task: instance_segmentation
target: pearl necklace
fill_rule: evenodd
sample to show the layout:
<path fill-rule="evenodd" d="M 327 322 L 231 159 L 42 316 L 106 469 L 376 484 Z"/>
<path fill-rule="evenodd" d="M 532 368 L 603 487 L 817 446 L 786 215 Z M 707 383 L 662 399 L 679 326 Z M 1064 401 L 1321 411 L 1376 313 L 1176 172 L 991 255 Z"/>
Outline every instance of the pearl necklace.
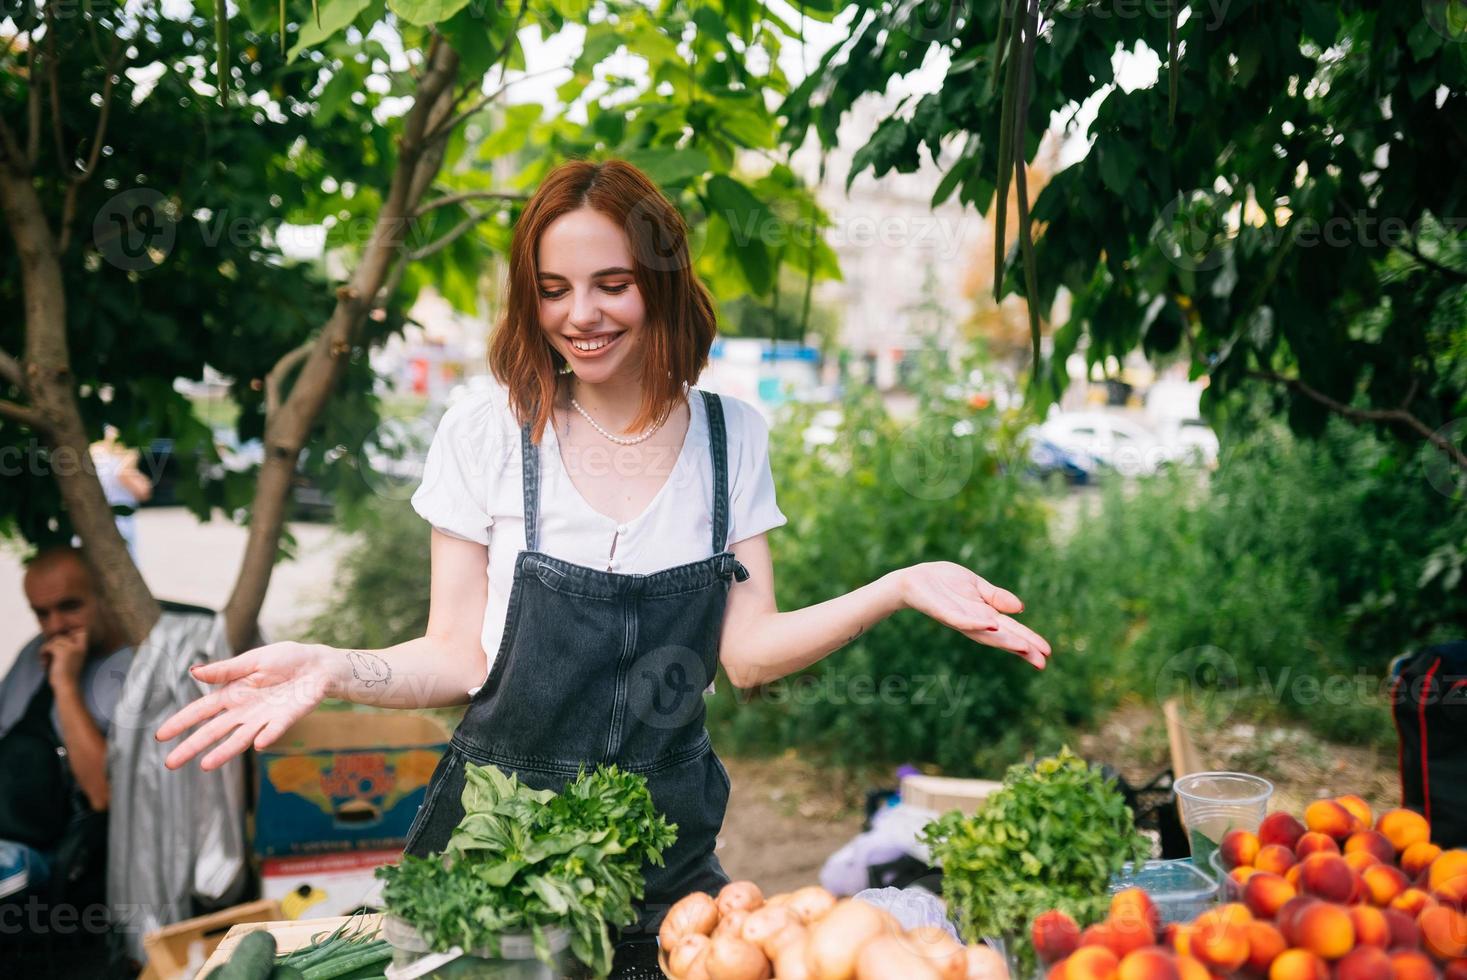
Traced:
<path fill-rule="evenodd" d="M 595 430 L 608 440 L 618 445 L 629 446 L 641 443 L 648 439 L 660 429 L 664 422 L 659 422 L 641 435 L 634 437 L 625 437 L 616 435 L 601 426 L 580 404 L 573 396 L 569 399 L 572 405 L 586 420 Z"/>

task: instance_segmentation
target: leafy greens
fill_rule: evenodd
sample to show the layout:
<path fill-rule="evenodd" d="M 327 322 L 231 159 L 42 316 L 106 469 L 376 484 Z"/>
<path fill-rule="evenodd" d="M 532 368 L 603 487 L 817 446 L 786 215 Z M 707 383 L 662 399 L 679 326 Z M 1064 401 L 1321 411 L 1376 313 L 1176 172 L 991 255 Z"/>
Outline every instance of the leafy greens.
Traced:
<path fill-rule="evenodd" d="M 513 933 L 531 935 L 538 959 L 553 966 L 546 930 L 560 926 L 571 931 L 571 953 L 599 976 L 609 975 L 613 954 L 611 928 L 627 926 L 637 918 L 633 902 L 644 895 L 643 862 L 662 866 L 662 853 L 676 841 L 676 827 L 657 812 L 643 777 L 604 766 L 567 784 L 562 793 L 530 789 L 497 768 L 468 763 L 462 800 L 465 813 L 441 854 L 422 858 L 405 854 L 400 864 L 380 869 L 387 911 L 413 926 L 434 951 L 455 947 L 498 957 L 500 936 Z"/>

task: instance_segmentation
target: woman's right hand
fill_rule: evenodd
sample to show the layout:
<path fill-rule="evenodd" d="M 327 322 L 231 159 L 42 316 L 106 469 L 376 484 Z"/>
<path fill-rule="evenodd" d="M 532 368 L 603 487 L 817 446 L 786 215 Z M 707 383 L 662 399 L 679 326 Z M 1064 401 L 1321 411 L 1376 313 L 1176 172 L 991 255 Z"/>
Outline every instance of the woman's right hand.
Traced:
<path fill-rule="evenodd" d="M 229 659 L 192 667 L 193 678 L 218 687 L 172 715 L 156 730 L 155 739 L 169 741 L 194 726 L 200 726 L 168 754 L 164 765 L 175 770 L 213 745 L 201 762 L 202 770 L 214 770 L 250 748 L 263 749 L 328 696 L 332 681 L 323 646 L 288 642 L 266 645 Z"/>

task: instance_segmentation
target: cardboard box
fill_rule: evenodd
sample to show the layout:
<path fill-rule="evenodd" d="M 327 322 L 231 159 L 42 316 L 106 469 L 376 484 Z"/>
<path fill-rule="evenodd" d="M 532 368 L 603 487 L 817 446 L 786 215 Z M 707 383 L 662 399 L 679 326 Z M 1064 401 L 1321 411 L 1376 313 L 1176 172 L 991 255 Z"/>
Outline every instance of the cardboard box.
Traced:
<path fill-rule="evenodd" d="M 264 922 L 281 919 L 281 907 L 275 900 L 262 899 L 177 923 L 146 934 L 142 940 L 147 962 L 140 980 L 174 980 L 192 975 L 208 958 L 233 926 L 244 923 Z"/>
<path fill-rule="evenodd" d="M 900 795 L 903 803 L 922 808 L 940 814 L 956 809 L 967 815 L 975 814 L 989 794 L 1002 787 L 1002 783 L 988 780 L 941 777 L 922 774 L 912 774 L 903 777 L 900 783 Z"/>
<path fill-rule="evenodd" d="M 302 857 L 269 858 L 262 861 L 262 892 L 264 897 L 277 902 L 283 919 L 311 919 L 326 916 L 347 915 L 362 907 L 380 907 L 383 882 L 375 877 L 375 870 L 380 866 L 397 863 L 401 855 L 401 850 L 358 851 Z"/>
<path fill-rule="evenodd" d="M 264 858 L 361 850 L 401 850 L 432 773 L 447 746 L 450 734 L 433 718 L 401 712 L 317 711 L 295 723 L 267 750 L 258 754 L 256 777 L 255 852 Z"/>

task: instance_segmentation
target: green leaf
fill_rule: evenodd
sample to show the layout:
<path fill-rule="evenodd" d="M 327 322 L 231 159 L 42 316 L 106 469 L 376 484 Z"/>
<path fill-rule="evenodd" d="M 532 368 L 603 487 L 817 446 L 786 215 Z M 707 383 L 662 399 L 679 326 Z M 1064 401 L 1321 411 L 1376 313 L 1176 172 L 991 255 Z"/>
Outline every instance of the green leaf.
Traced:
<path fill-rule="evenodd" d="M 645 148 L 630 150 L 623 157 L 647 173 L 654 183 L 664 187 L 683 183 L 695 177 L 702 176 L 713 167 L 706 153 L 694 147 L 681 149 Z"/>
<path fill-rule="evenodd" d="M 287 55 L 287 61 L 294 61 L 301 52 L 315 46 L 344 29 L 372 4 L 372 0 L 321 0 L 319 23 L 309 19 L 302 25 L 296 39 Z"/>
<path fill-rule="evenodd" d="M 447 20 L 468 5 L 471 0 L 388 0 L 388 7 L 400 18 L 407 23 L 420 26 L 432 25 Z"/>

